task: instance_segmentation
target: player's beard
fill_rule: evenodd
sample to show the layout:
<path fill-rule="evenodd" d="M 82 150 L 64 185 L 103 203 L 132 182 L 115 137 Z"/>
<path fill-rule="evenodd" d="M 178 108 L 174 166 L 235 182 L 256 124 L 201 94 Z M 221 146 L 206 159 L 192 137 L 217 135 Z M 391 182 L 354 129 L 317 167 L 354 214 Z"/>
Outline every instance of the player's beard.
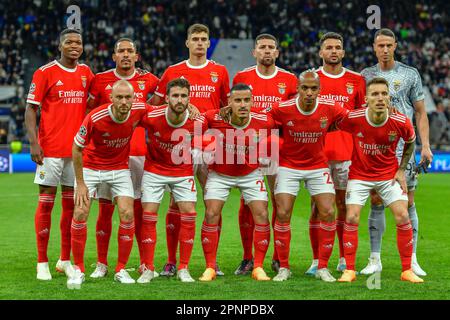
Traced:
<path fill-rule="evenodd" d="M 263 58 L 259 61 L 261 65 L 266 66 L 264 67 L 269 67 L 275 64 L 275 59 L 271 57 L 269 58 Z"/>
<path fill-rule="evenodd" d="M 328 59 L 324 59 L 325 64 L 330 65 L 337 65 L 342 63 L 342 59 L 338 58 L 336 60 Z"/>
<path fill-rule="evenodd" d="M 178 116 L 182 115 L 186 110 L 188 106 L 181 103 L 174 104 L 176 105 L 169 104 L 170 109 Z M 181 109 L 181 107 L 183 107 L 182 111 L 180 111 Z"/>

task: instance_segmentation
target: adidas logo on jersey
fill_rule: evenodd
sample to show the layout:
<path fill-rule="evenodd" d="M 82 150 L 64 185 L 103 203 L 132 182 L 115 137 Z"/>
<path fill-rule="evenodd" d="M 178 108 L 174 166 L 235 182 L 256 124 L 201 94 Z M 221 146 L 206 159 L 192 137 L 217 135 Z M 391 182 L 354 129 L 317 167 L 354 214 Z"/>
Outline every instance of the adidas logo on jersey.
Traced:
<path fill-rule="evenodd" d="M 294 126 L 294 123 L 292 121 L 288 121 L 286 125 L 289 126 Z"/>
<path fill-rule="evenodd" d="M 105 89 L 106 90 L 112 90 L 112 86 L 109 84 L 108 84 Z"/>
<path fill-rule="evenodd" d="M 362 138 L 364 138 L 364 134 L 363 136 L 362 132 L 359 132 L 357 135 L 357 137 Z"/>
<path fill-rule="evenodd" d="M 111 135 L 107 132 L 103 134 L 102 137 L 108 137 Z"/>
<path fill-rule="evenodd" d="M 60 80 L 58 80 L 58 83 L 57 81 L 56 86 L 62 86 L 63 84 L 64 83 Z"/>
<path fill-rule="evenodd" d="M 158 132 L 160 131 L 156 132 L 155 131 L 154 136 L 161 137 L 160 133 Z"/>

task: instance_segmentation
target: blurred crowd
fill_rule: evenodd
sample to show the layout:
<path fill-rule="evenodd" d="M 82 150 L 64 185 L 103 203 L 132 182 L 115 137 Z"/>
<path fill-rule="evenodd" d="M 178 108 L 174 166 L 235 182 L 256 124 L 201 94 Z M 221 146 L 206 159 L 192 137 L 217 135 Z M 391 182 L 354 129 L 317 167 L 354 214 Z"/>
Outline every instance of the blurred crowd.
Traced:
<path fill-rule="evenodd" d="M 85 0 L 75 1 L 26 0 L 9 3 L 0 2 L 0 85 L 17 85 L 18 99 L 14 107 L 20 111 L 13 114 L 20 114 L 23 108 L 24 84 L 24 66 L 28 61 L 23 53 L 32 51 L 48 61 L 58 56 L 58 33 L 64 28 L 67 17 L 66 8 L 71 4 L 76 4 L 81 8 L 84 48 L 83 60 L 96 72 L 114 67 L 111 57 L 113 42 L 119 37 L 125 36 L 136 39 L 141 56 L 140 67 L 145 68 L 160 77 L 167 66 L 186 58 L 187 52 L 184 43 L 188 26 L 196 22 L 207 24 L 210 28 L 212 38 L 229 38 L 252 39 L 261 32 L 273 33 L 280 41 L 281 51 L 279 65 L 297 74 L 304 69 L 317 66 L 321 63 L 318 53 L 318 41 L 321 35 L 328 31 L 335 31 L 344 35 L 346 54 L 344 65 L 356 72 L 377 62 L 372 50 L 373 35 L 374 31 L 367 28 L 366 22 L 370 14 L 365 13 L 370 1 L 351 2 L 342 0 L 328 1 L 292 1 L 242 0 L 238 1 L 208 0 L 175 1 L 171 0 L 146 1 L 142 0 Z M 444 132 L 438 139 L 433 132 L 431 138 L 449 144 L 450 84 L 449 68 L 450 64 L 450 23 L 449 18 L 450 4 L 445 1 L 422 1 L 416 4 L 404 0 L 394 1 L 386 0 L 381 5 L 381 26 L 391 28 L 398 37 L 397 60 L 416 67 L 420 72 L 424 84 L 429 88 L 437 108 L 430 116 L 430 121 L 439 121 Z M 15 130 L 18 136 L 24 135 L 20 118 Z"/>

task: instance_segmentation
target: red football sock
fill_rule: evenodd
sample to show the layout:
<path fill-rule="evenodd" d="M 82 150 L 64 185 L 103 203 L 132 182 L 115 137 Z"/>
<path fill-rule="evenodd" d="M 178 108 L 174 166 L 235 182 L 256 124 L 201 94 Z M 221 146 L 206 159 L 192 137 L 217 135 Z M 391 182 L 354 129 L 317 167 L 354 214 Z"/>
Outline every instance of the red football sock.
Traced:
<path fill-rule="evenodd" d="M 73 190 L 71 191 L 66 191 L 62 192 L 62 212 L 60 221 L 61 241 L 61 249 L 60 260 L 65 261 L 70 260 L 71 246 L 71 225 L 73 216 L 74 206 L 74 194 Z"/>
<path fill-rule="evenodd" d="M 177 205 L 175 203 L 174 206 L 169 207 L 166 217 L 166 237 L 168 253 L 168 263 L 176 264 L 177 260 L 176 256 L 179 239 L 180 223 L 181 225 L 180 218 L 180 213 Z"/>
<path fill-rule="evenodd" d="M 180 243 L 180 261 L 178 269 L 180 270 L 188 267 L 188 265 L 191 255 L 193 247 L 195 235 L 195 227 L 196 212 L 190 213 L 181 213 L 181 221 L 179 237 Z"/>
<path fill-rule="evenodd" d="M 319 258 L 318 269 L 327 268 L 329 259 L 332 252 L 335 239 L 336 227 L 336 222 L 334 221 L 332 222 L 320 222 L 319 235 Z"/>
<path fill-rule="evenodd" d="M 271 221 L 272 229 L 273 227 L 274 229 L 277 212 L 277 211 L 274 194 L 272 193 L 271 192 L 272 208 L 272 216 Z M 274 244 L 274 249 L 272 259 L 273 260 L 279 261 L 278 252 L 277 253 L 277 248 Z"/>
<path fill-rule="evenodd" d="M 85 270 L 84 261 L 84 254 L 87 237 L 87 228 L 86 221 L 76 221 L 72 218 L 71 229 L 71 241 L 72 253 L 75 265 L 79 267 L 83 274 Z"/>
<path fill-rule="evenodd" d="M 215 251 L 216 251 L 216 258 L 217 256 L 217 252 L 220 239 L 222 226 L 222 214 L 220 214 L 219 223 L 218 222 L 217 237 L 217 243 Z"/>
<path fill-rule="evenodd" d="M 132 249 L 135 230 L 134 221 L 128 222 L 120 221 L 118 233 L 118 262 L 115 269 L 116 273 L 120 271 L 121 269 L 125 269 L 127 263 Z"/>
<path fill-rule="evenodd" d="M 270 224 L 255 224 L 254 235 L 254 245 L 255 251 L 254 264 L 254 268 L 261 267 L 263 266 L 264 259 L 266 255 L 270 241 Z"/>
<path fill-rule="evenodd" d="M 313 259 L 315 260 L 319 259 L 319 233 L 320 221 L 318 220 L 309 220 L 309 234 L 311 246 L 313 253 Z"/>
<path fill-rule="evenodd" d="M 142 255 L 143 257 L 143 250 L 141 240 L 142 219 L 143 211 L 142 204 L 140 199 L 135 199 L 134 202 L 134 213 L 135 233 L 136 241 L 138 245 L 140 261 L 140 264 L 144 263 L 143 262 Z"/>
<path fill-rule="evenodd" d="M 243 246 L 243 259 L 251 260 L 253 257 L 252 253 L 253 245 L 253 239 L 254 223 L 252 214 L 249 207 L 245 203 L 244 199 L 242 197 L 241 199 L 239 211 L 239 226 L 242 244 Z"/>
<path fill-rule="evenodd" d="M 399 252 L 402 265 L 402 271 L 405 271 L 411 269 L 411 258 L 413 250 L 413 233 L 412 226 L 410 222 L 401 225 L 397 225 L 397 245 Z"/>
<path fill-rule="evenodd" d="M 158 218 L 157 213 L 153 212 L 143 212 L 141 234 L 142 258 L 141 258 L 148 269 L 154 270 L 154 259 L 155 247 L 157 238 L 156 225 Z"/>
<path fill-rule="evenodd" d="M 51 214 L 54 204 L 55 194 L 43 194 L 39 194 L 39 199 L 37 208 L 35 214 L 35 228 L 37 245 L 38 257 L 38 263 L 48 262 L 47 252 L 49 237 L 51 226 Z"/>
<path fill-rule="evenodd" d="M 218 224 L 208 224 L 204 221 L 202 225 L 201 238 L 202 242 L 202 246 L 206 262 L 206 267 L 215 269 L 216 261 L 216 254 L 218 239 Z"/>
<path fill-rule="evenodd" d="M 99 199 L 99 213 L 96 226 L 96 232 L 97 254 L 97 261 L 103 264 L 108 265 L 108 261 L 107 260 L 109 243 L 112 231 L 112 216 L 114 212 L 115 207 L 110 200 L 104 199 Z"/>
<path fill-rule="evenodd" d="M 289 269 L 289 258 L 290 250 L 291 232 L 290 223 L 280 223 L 276 219 L 274 229 L 274 234 L 275 246 L 277 247 L 279 262 L 280 260 L 280 267 L 287 268 Z"/>
<path fill-rule="evenodd" d="M 343 235 L 344 247 L 344 255 L 346 262 L 346 269 L 355 271 L 355 263 L 356 253 L 358 245 L 358 224 L 352 224 L 345 222 L 344 227 Z"/>
<path fill-rule="evenodd" d="M 343 233 L 345 220 L 346 219 L 342 220 L 338 219 L 336 219 L 336 231 L 338 239 L 339 247 L 339 256 L 340 258 L 344 257 L 343 237 Z"/>

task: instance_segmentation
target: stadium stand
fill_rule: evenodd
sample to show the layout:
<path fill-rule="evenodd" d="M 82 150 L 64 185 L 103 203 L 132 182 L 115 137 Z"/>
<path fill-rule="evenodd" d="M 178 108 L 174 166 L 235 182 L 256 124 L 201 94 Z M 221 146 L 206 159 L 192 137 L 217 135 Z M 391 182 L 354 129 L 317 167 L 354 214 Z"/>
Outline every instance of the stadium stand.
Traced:
<path fill-rule="evenodd" d="M 187 52 L 184 43 L 187 26 L 195 22 L 205 23 L 210 26 L 212 38 L 252 39 L 259 33 L 268 32 L 278 37 L 282 50 L 279 61 L 281 66 L 297 74 L 304 69 L 320 65 L 318 54 L 318 39 L 326 31 L 340 32 L 345 38 L 346 57 L 344 63 L 345 67 L 358 71 L 376 62 L 372 49 L 373 31 L 366 28 L 368 1 L 351 2 L 342 0 L 330 2 L 302 1 L 266 1 L 246 0 L 242 1 L 206 0 L 181 1 L 161 0 L 149 2 L 141 0 L 126 1 L 96 0 L 66 1 L 26 0 L 0 3 L 0 86 L 15 86 L 16 98 L 9 101 L 11 108 L 8 141 L 15 139 L 26 141 L 23 124 L 24 93 L 27 89 L 33 72 L 36 67 L 58 56 L 56 35 L 65 27 L 66 9 L 69 4 L 76 4 L 81 7 L 84 42 L 84 61 L 96 72 L 111 68 L 114 64 L 110 56 L 115 38 L 126 36 L 136 39 L 142 59 L 139 66 L 161 76 L 167 66 L 186 58 Z M 449 72 L 450 60 L 449 12 L 450 4 L 445 1 L 422 1 L 414 5 L 407 0 L 397 1 L 384 1 L 381 7 L 381 25 L 392 29 L 398 37 L 397 60 L 416 67 L 420 71 L 424 85 L 428 87 L 437 109 L 435 114 L 444 113 L 448 122 L 442 124 L 446 133 L 438 137 L 432 136 L 435 145 L 449 144 L 450 82 Z M 434 121 L 444 122 L 442 117 L 430 116 L 430 128 Z"/>

